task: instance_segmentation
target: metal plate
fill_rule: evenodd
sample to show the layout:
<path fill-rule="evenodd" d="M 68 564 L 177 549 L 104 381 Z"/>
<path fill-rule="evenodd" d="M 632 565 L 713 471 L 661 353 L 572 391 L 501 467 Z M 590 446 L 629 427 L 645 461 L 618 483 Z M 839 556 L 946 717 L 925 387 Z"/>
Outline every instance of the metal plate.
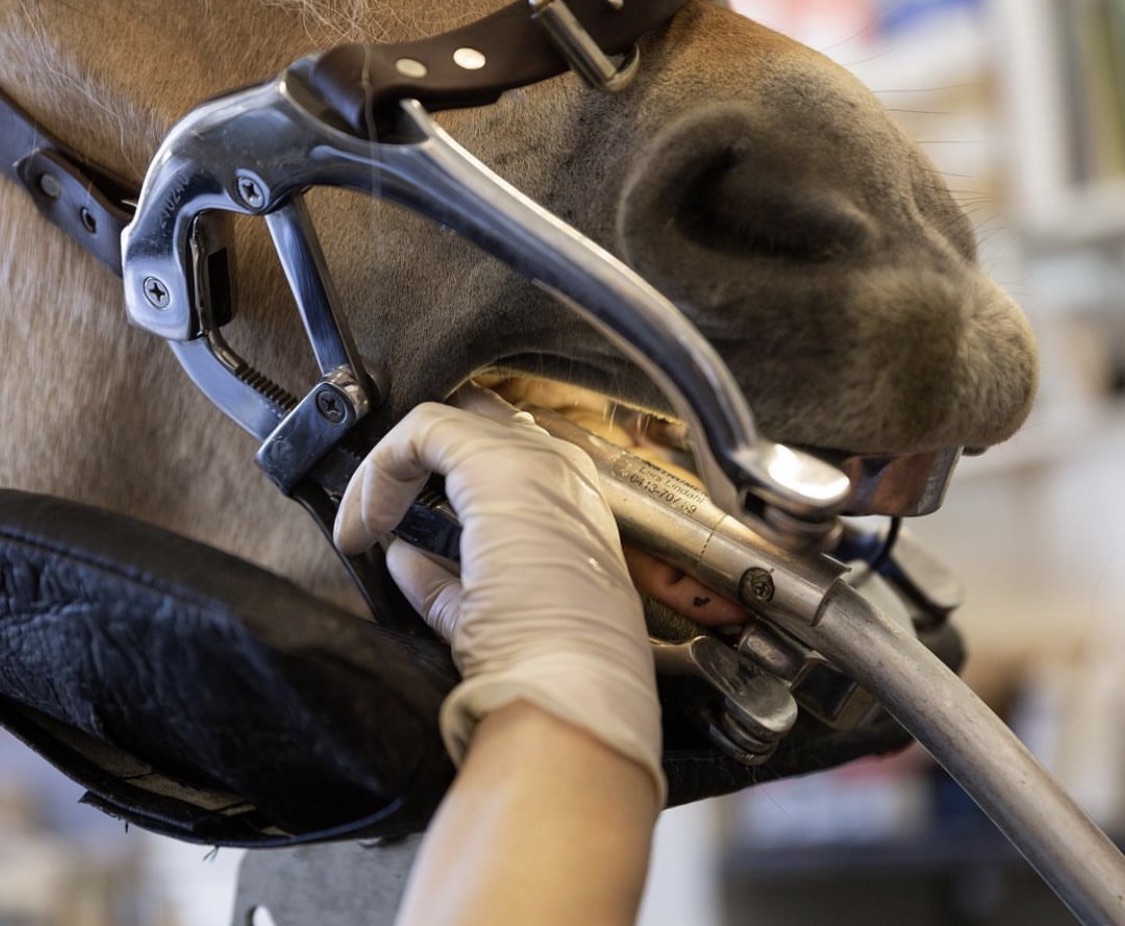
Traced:
<path fill-rule="evenodd" d="M 392 926 L 422 836 L 410 836 L 402 840 L 318 845 L 278 850 L 250 850 L 241 865 L 231 926 L 380 926 Z"/>

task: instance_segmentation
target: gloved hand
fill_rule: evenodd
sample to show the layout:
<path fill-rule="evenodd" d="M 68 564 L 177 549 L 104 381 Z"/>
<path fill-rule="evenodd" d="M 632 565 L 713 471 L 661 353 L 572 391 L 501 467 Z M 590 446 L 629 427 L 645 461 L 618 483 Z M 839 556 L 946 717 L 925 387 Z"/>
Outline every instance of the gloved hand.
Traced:
<path fill-rule="evenodd" d="M 441 725 L 446 745 L 456 762 L 464 756 L 476 724 L 486 713 L 520 698 L 583 729 L 651 771 L 662 805 L 666 788 L 661 765 L 661 727 L 653 664 L 640 600 L 626 569 L 616 523 L 601 493 L 593 463 L 576 447 L 548 436 L 531 418 L 484 389 L 466 386 L 452 400 L 460 407 L 430 403 L 417 407 L 382 439 L 351 479 L 334 526 L 337 546 L 345 553 L 360 553 L 397 525 L 431 472 L 445 476 L 445 492 L 463 524 L 460 575 L 399 540 L 387 548 L 388 568 L 406 596 L 435 631 L 448 640 L 463 680 L 442 705 Z"/>

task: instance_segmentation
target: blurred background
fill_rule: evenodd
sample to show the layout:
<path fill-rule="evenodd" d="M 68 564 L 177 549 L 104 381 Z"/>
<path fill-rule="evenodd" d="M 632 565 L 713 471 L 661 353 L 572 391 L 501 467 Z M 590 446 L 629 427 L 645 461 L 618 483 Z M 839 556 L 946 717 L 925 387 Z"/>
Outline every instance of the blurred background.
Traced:
<path fill-rule="evenodd" d="M 1030 423 L 1012 442 L 962 464 L 943 510 L 910 526 L 964 581 L 968 597 L 957 618 L 971 654 L 965 675 L 1104 828 L 1125 837 L 1125 480 L 1125 63 L 1125 0 L 732 0 L 737 10 L 815 47 L 857 73 L 928 152 L 977 225 L 985 266 L 1025 308 L 1038 333 L 1043 362 L 1041 395 Z M 665 813 L 659 829 L 642 926 L 719 926 L 747 922 L 783 926 L 829 921 L 866 924 L 1060 924 L 1074 922 L 990 825 L 918 749 L 889 760 L 863 762 L 835 772 L 763 786 L 745 793 Z M 79 805 L 80 792 L 8 738 L 0 738 L 0 926 L 212 926 L 229 923 L 239 852 L 213 852 L 131 831 Z"/>

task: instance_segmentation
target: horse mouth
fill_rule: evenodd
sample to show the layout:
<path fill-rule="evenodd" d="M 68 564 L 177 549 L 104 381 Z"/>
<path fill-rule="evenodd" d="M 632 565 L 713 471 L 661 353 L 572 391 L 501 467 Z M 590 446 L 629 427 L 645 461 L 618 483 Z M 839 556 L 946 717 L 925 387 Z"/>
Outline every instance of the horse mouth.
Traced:
<path fill-rule="evenodd" d="M 476 379 L 516 406 L 545 408 L 562 414 L 589 431 L 685 479 L 700 484 L 693 466 L 692 436 L 684 423 L 674 418 L 632 406 L 600 393 L 565 381 L 494 368 L 477 375 Z M 940 508 L 963 448 L 952 448 L 902 454 L 870 454 L 830 448 L 804 447 L 844 471 L 853 488 L 843 514 L 855 516 L 915 517 L 931 514 Z"/>

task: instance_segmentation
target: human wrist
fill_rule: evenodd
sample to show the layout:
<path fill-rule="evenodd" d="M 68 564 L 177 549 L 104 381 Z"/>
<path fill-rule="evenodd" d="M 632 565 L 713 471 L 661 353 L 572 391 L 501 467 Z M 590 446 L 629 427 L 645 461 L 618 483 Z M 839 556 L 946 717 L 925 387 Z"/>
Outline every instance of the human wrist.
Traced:
<path fill-rule="evenodd" d="M 454 761 L 459 764 L 470 747 L 478 725 L 485 717 L 516 702 L 524 702 L 591 735 L 611 749 L 645 769 L 654 783 L 658 809 L 663 806 L 668 790 L 661 763 L 661 734 L 660 707 L 652 681 L 613 666 L 593 664 L 589 659 L 565 654 L 553 654 L 550 658 L 532 659 L 505 669 L 472 677 L 459 684 L 447 697 L 441 709 L 441 728 L 446 747 Z"/>

